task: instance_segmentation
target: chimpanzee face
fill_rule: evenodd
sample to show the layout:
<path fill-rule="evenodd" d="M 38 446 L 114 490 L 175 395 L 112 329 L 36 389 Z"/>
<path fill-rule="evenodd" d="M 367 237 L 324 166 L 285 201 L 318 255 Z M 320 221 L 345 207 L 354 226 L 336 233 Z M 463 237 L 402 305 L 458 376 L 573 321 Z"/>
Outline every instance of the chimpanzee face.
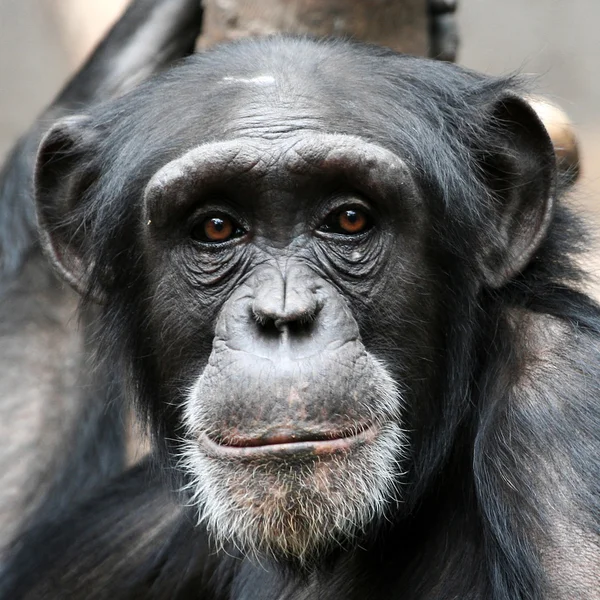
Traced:
<path fill-rule="evenodd" d="M 202 145 L 161 168 L 149 181 L 144 198 L 144 244 L 148 270 L 152 275 L 149 329 L 160 333 L 164 355 L 159 358 L 166 378 L 182 378 L 180 352 L 172 359 L 171 348 L 192 348 L 211 339 L 211 352 L 202 356 L 185 397 L 185 463 L 204 517 L 219 539 L 232 538 L 243 547 L 301 559 L 367 524 L 399 495 L 399 463 L 405 448 L 402 411 L 405 380 L 419 361 L 398 359 L 391 373 L 378 353 L 377 332 L 362 331 L 360 321 L 374 320 L 378 296 L 396 290 L 394 301 L 387 304 L 386 334 L 406 340 L 419 338 L 420 322 L 433 320 L 424 270 L 426 228 L 421 197 L 406 165 L 391 152 L 353 136 L 307 132 L 270 140 L 248 137 Z"/>

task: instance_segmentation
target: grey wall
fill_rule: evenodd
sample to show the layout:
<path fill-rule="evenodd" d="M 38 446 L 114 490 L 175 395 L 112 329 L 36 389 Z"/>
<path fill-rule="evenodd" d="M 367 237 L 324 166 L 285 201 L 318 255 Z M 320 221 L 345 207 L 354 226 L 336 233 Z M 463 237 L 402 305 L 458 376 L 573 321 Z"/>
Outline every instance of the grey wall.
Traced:
<path fill-rule="evenodd" d="M 583 124 L 598 122 L 600 109 L 600 0 L 459 0 L 461 8 L 460 17 L 463 35 L 461 62 L 466 65 L 483 71 L 498 73 L 516 69 L 540 74 L 540 89 L 559 101 L 572 117 Z"/>
<path fill-rule="evenodd" d="M 590 217 L 600 224 L 600 0 L 459 0 L 462 35 L 461 64 L 491 73 L 503 73 L 514 70 L 538 74 L 537 88 L 564 108 L 573 120 L 579 137 L 582 153 L 583 176 L 578 188 L 577 201 L 591 212 Z"/>
<path fill-rule="evenodd" d="M 0 0 L 0 158 L 4 155 L 14 140 L 28 125 L 50 99 L 67 76 L 67 55 L 58 38 L 56 25 L 53 21 L 48 2 L 44 0 Z"/>

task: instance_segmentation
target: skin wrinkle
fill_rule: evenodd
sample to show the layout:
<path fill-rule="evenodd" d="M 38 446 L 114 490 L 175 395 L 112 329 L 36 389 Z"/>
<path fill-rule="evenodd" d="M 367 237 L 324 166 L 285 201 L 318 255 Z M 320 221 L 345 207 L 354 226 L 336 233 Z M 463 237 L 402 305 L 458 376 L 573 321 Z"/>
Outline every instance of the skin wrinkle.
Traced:
<path fill-rule="evenodd" d="M 347 344 L 352 344 L 360 341 L 358 336 L 354 338 L 351 338 L 342 342 L 334 341 L 329 342 L 327 346 L 321 350 L 317 351 L 313 354 L 309 355 L 304 355 L 299 359 L 290 359 L 293 360 L 306 360 L 315 358 L 322 354 L 328 354 L 332 351 L 337 351 Z M 266 357 L 258 355 L 254 355 L 242 349 L 233 347 L 230 343 L 223 339 L 215 338 L 215 347 L 223 343 L 224 347 L 221 351 L 227 350 L 233 352 L 238 352 L 247 354 L 250 356 L 255 356 L 271 362 L 275 364 L 280 364 L 281 359 L 278 357 Z M 341 359 L 338 363 L 342 364 Z"/>
<path fill-rule="evenodd" d="M 191 158 L 185 158 L 181 164 L 186 165 L 185 169 L 180 168 L 174 169 L 168 165 L 161 170 L 152 180 L 160 183 L 163 187 L 171 177 L 177 177 L 181 175 L 181 172 L 189 172 L 190 166 L 190 160 L 194 161 L 193 157 L 199 152 L 194 150 L 187 154 Z M 226 276 L 225 266 L 222 262 L 220 265 L 221 271 L 213 280 L 213 283 L 216 283 Z M 299 152 L 297 146 L 302 142 L 299 140 L 294 142 L 291 146 L 299 157 L 305 161 L 303 153 Z M 227 165 L 235 161 L 235 157 L 239 157 L 240 154 L 239 149 L 232 148 L 233 154 L 228 160 Z M 148 196 L 153 193 L 149 191 L 153 186 L 153 182 L 151 181 L 148 186 L 146 194 Z M 256 166 L 258 161 L 254 161 L 251 165 Z M 361 275 L 362 278 L 367 273 L 363 272 Z M 303 146 L 306 146 L 305 141 Z M 275 253 L 271 251 L 273 255 Z"/>

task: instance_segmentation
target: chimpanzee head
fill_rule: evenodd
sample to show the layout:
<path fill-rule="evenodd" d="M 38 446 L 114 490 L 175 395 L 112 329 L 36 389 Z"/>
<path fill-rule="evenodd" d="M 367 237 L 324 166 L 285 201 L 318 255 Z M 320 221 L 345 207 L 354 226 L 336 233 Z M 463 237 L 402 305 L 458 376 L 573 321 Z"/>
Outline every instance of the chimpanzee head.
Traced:
<path fill-rule="evenodd" d="M 101 304 L 107 353 L 122 360 L 139 407 L 151 419 L 157 446 L 219 543 L 232 541 L 247 552 L 269 553 L 279 558 L 307 561 L 371 529 L 418 488 L 448 447 L 461 416 L 463 394 L 452 382 L 464 356 L 455 336 L 469 329 L 469 313 L 483 290 L 498 290 L 527 267 L 545 235 L 551 213 L 554 167 L 552 146 L 542 125 L 511 82 L 484 77 L 450 66 L 348 43 L 276 38 L 227 46 L 192 58 L 121 99 L 55 125 L 40 146 L 36 182 L 39 221 L 45 248 L 64 277 L 89 300 Z"/>

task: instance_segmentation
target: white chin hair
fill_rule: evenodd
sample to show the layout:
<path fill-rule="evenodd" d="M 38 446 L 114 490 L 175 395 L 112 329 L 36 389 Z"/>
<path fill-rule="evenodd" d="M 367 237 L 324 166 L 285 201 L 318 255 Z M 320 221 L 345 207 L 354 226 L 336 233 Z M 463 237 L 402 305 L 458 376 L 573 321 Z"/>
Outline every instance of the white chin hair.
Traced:
<path fill-rule="evenodd" d="M 398 499 L 400 469 L 398 464 L 405 441 L 404 432 L 395 422 L 379 427 L 374 440 L 346 452 L 296 461 L 292 459 L 266 459 L 250 463 L 206 456 L 197 443 L 189 443 L 185 452 L 185 467 L 191 478 L 188 488 L 193 494 L 193 502 L 199 507 L 199 521 L 204 523 L 219 548 L 232 544 L 245 554 L 258 558 L 266 555 L 279 560 L 306 563 L 357 535 L 371 523 L 383 517 L 389 505 Z"/>

